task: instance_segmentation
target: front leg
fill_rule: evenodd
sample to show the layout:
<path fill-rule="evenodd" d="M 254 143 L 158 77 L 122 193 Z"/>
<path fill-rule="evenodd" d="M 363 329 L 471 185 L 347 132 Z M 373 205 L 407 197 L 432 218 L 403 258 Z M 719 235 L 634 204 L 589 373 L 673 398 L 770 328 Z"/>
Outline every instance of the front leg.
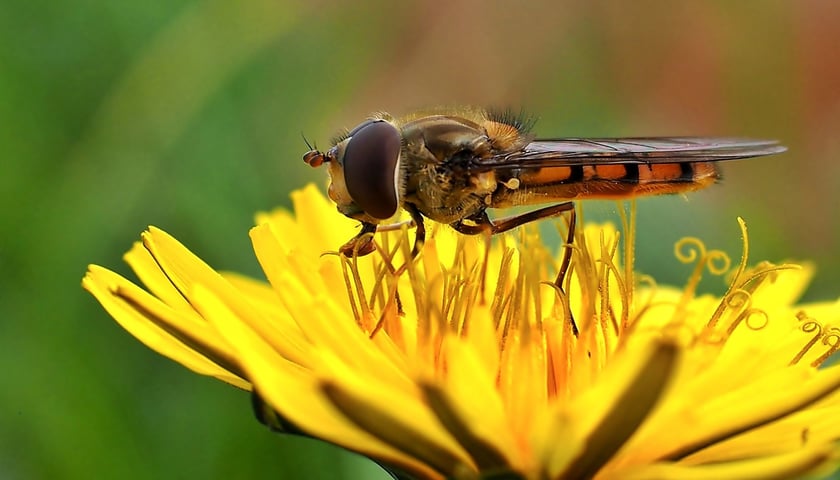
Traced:
<path fill-rule="evenodd" d="M 423 217 L 417 206 L 413 203 L 405 202 L 404 207 L 410 214 L 415 225 L 416 225 L 415 240 L 412 250 L 411 257 L 412 259 L 416 258 L 425 242 L 426 231 Z"/>
<path fill-rule="evenodd" d="M 359 257 L 367 255 L 373 252 L 376 248 L 375 243 L 373 240 L 373 235 L 376 231 L 377 226 L 374 223 L 362 222 L 362 227 L 359 233 L 339 248 L 340 253 L 347 257 Z"/>
<path fill-rule="evenodd" d="M 552 205 L 521 214 L 503 218 L 492 221 L 487 214 L 486 210 L 482 209 L 471 215 L 450 224 L 458 232 L 469 235 L 474 235 L 482 233 L 487 233 L 494 235 L 505 232 L 518 227 L 541 219 L 553 217 L 568 211 L 574 212 L 574 202 L 565 202 L 558 204 Z M 465 223 L 466 220 L 472 223 Z"/>
<path fill-rule="evenodd" d="M 362 222 L 360 232 L 339 248 L 340 253 L 348 257 L 358 257 L 365 256 L 375 251 L 376 247 L 373 237 L 373 234 L 378 231 L 386 231 L 395 230 L 406 222 L 380 226 L 367 222 Z M 426 232 L 423 217 L 418 208 L 413 203 L 405 203 L 404 207 L 412 217 L 412 221 L 409 225 L 413 224 L 416 228 L 416 235 L 414 245 L 412 249 L 411 258 L 416 258 L 425 242 Z"/>

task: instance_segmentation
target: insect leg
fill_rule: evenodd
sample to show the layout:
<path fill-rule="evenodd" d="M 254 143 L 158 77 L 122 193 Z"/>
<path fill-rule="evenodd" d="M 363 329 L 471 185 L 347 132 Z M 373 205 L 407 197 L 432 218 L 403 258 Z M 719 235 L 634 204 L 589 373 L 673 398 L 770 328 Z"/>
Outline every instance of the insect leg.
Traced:
<path fill-rule="evenodd" d="M 425 242 L 425 227 L 422 215 L 414 204 L 406 203 L 405 207 L 412 217 L 412 221 L 383 225 L 378 225 L 366 222 L 361 223 L 362 228 L 359 233 L 340 247 L 339 251 L 347 257 L 355 256 L 359 257 L 367 255 L 371 253 L 375 250 L 375 243 L 371 234 L 380 231 L 388 231 L 397 230 L 404 225 L 412 226 L 416 226 L 416 236 L 411 257 L 415 258 Z"/>
<path fill-rule="evenodd" d="M 556 287 L 563 293 L 566 298 L 565 310 L 570 323 L 573 335 L 577 338 L 579 331 L 575 319 L 570 307 L 570 302 L 568 296 L 565 291 L 563 285 L 564 280 L 569 268 L 572 255 L 572 246 L 574 239 L 576 224 L 576 212 L 573 207 L 569 212 L 569 220 L 567 236 L 565 242 L 563 256 L 558 274 L 555 280 Z"/>
<path fill-rule="evenodd" d="M 377 225 L 376 231 L 378 232 L 395 231 L 399 231 L 403 226 L 407 226 L 408 228 L 412 228 L 416 226 L 415 220 L 407 220 L 388 224 L 381 224 Z"/>
<path fill-rule="evenodd" d="M 425 238 L 426 232 L 423 217 L 416 205 L 406 202 L 403 207 L 409 212 L 416 227 L 415 236 L 415 241 L 412 249 L 411 258 L 416 258 L 425 242 Z"/>
<path fill-rule="evenodd" d="M 572 254 L 571 245 L 573 244 L 576 225 L 576 212 L 573 207 L 569 212 L 569 223 L 567 235 L 565 242 L 565 246 L 560 268 L 555 283 L 556 286 L 562 289 L 562 284 L 569 268 Z"/>
<path fill-rule="evenodd" d="M 485 210 L 483 210 L 466 218 L 452 223 L 450 226 L 460 233 L 474 235 L 486 232 L 495 235 L 541 219 L 553 217 L 561 214 L 567 211 L 574 211 L 574 202 L 565 202 L 534 210 L 523 214 L 497 219 L 494 221 L 490 219 Z M 474 223 L 475 225 L 464 223 L 464 219 Z"/>
<path fill-rule="evenodd" d="M 376 225 L 368 222 L 362 222 L 360 232 L 339 248 L 340 253 L 347 257 L 351 257 L 355 256 L 359 257 L 367 255 L 373 252 L 376 249 L 372 234 L 376 231 Z"/>

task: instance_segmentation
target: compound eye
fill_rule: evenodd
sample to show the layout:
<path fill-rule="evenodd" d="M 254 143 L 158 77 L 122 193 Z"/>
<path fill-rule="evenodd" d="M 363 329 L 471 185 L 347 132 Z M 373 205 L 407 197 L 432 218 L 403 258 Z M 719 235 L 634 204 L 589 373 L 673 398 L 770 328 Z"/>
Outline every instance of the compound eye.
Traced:
<path fill-rule="evenodd" d="M 345 150 L 343 157 L 344 176 L 347 190 L 354 202 L 366 213 L 374 218 L 384 220 L 394 215 L 399 207 L 399 165 L 401 149 L 401 136 L 398 129 L 386 121 L 373 121 L 365 123 L 354 129 Z"/>
<path fill-rule="evenodd" d="M 375 122 L 375 120 L 367 120 L 353 128 L 347 135 L 348 138 L 353 136 L 357 134 L 359 131 Z"/>

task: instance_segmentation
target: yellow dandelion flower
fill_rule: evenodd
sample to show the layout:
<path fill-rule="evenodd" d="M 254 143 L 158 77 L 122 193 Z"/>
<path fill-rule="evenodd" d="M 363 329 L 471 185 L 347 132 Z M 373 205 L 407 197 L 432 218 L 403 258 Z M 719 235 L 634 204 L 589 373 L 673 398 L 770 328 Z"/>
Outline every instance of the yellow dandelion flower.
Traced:
<path fill-rule="evenodd" d="M 482 241 L 438 230 L 412 263 L 407 230 L 377 234 L 378 252 L 355 260 L 328 253 L 352 235 L 355 223 L 341 216 L 313 186 L 293 194 L 296 215 L 281 211 L 260 216 L 250 238 L 269 283 L 214 270 L 163 231 L 151 227 L 125 257 L 147 290 L 100 266 L 91 266 L 82 283 L 117 321 L 149 347 L 195 371 L 253 392 L 258 416 L 272 427 L 325 440 L 374 459 L 399 478 L 435 479 L 522 478 L 532 479 L 621 478 L 786 478 L 825 474 L 837 465 L 840 433 L 840 367 L 819 367 L 840 345 L 840 303 L 795 304 L 811 276 L 813 268 L 763 263 L 748 269 L 744 225 L 744 257 L 735 265 L 720 251 L 709 251 L 695 238 L 677 244 L 677 257 L 696 266 L 685 288 L 664 287 L 632 271 L 633 228 L 625 224 L 623 242 L 614 226 L 586 226 L 575 238 L 572 268 L 563 292 L 546 281 L 556 260 L 534 234 L 523 233 L 499 239 L 485 256 Z M 729 290 L 721 297 L 695 293 L 701 275 L 729 273 Z"/>

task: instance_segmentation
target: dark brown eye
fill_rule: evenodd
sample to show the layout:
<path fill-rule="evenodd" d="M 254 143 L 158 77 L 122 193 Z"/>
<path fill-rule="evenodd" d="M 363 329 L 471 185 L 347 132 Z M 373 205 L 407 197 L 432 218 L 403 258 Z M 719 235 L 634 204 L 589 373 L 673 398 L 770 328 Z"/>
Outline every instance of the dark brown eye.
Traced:
<path fill-rule="evenodd" d="M 365 122 L 353 130 L 343 156 L 343 166 L 345 181 L 348 192 L 356 204 L 371 217 L 384 220 L 394 215 L 399 208 L 398 171 L 401 149 L 401 138 L 399 130 L 388 122 L 382 121 Z"/>
<path fill-rule="evenodd" d="M 374 120 L 367 120 L 353 128 L 347 135 L 347 138 L 351 137 L 357 134 L 359 131 L 375 122 Z"/>

